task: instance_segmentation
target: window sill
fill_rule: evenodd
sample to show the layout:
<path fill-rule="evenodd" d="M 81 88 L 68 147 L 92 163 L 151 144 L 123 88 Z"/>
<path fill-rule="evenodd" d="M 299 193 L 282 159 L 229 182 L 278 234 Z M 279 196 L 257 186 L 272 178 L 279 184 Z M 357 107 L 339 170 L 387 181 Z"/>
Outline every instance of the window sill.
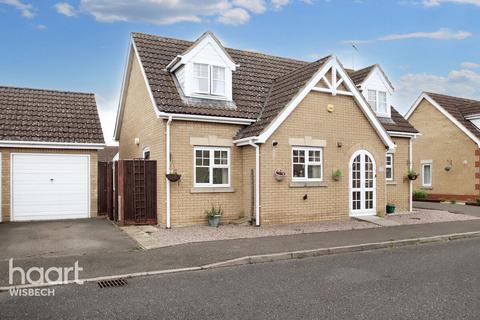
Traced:
<path fill-rule="evenodd" d="M 234 193 L 235 191 L 236 190 L 232 187 L 192 187 L 190 191 L 190 193 Z"/>
<path fill-rule="evenodd" d="M 397 182 L 393 180 L 391 181 L 386 181 L 386 184 L 389 185 L 397 185 Z"/>
<path fill-rule="evenodd" d="M 328 185 L 326 182 L 322 181 L 292 181 L 289 183 L 289 187 L 292 188 L 296 188 L 315 187 L 328 187 Z"/>
<path fill-rule="evenodd" d="M 419 189 L 424 190 L 433 190 L 433 187 L 429 186 L 431 187 L 425 186 L 423 186 Z"/>

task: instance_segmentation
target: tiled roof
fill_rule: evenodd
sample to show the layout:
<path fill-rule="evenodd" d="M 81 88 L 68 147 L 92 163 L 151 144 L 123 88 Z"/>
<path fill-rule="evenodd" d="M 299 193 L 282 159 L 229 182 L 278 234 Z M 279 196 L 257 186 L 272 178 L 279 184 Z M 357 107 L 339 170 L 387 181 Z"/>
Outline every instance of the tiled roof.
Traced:
<path fill-rule="evenodd" d="M 105 146 L 105 148 L 101 150 L 98 150 L 97 154 L 98 160 L 98 162 L 107 162 L 112 161 L 115 156 L 118 152 L 119 151 L 119 147 L 117 146 Z"/>
<path fill-rule="evenodd" d="M 240 131 L 235 138 L 239 139 L 260 134 L 283 109 L 289 101 L 299 93 L 299 92 L 330 57 L 330 56 L 324 58 L 311 63 L 293 71 L 275 80 L 270 93 L 267 98 L 264 108 L 259 118 L 256 122 Z"/>
<path fill-rule="evenodd" d="M 7 141 L 61 142 L 66 143 L 88 143 L 103 144 L 104 140 L 94 94 L 33 89 L 8 87 L 0 87 L 0 140 Z"/>
<path fill-rule="evenodd" d="M 260 113 L 274 79 L 308 64 L 307 62 L 271 56 L 263 54 L 233 49 L 225 49 L 228 53 L 240 67 L 233 73 L 232 86 L 233 99 L 236 106 L 232 107 L 209 103 L 207 99 L 204 103 L 196 103 L 192 105 L 185 104 L 182 100 L 171 74 L 165 68 L 176 56 L 181 54 L 191 46 L 193 42 L 162 37 L 140 33 L 133 33 L 132 36 L 138 52 L 159 110 L 164 112 L 205 115 L 256 119 Z"/>
<path fill-rule="evenodd" d="M 468 120 L 464 117 L 471 115 L 480 113 L 480 101 L 469 99 L 457 97 L 450 96 L 434 93 L 426 92 L 426 94 L 442 107 L 452 116 L 468 129 L 473 134 L 480 139 L 480 130 Z"/>
<path fill-rule="evenodd" d="M 409 133 L 420 133 L 396 110 L 392 105 L 391 110 L 391 118 L 378 117 L 378 118 L 380 122 L 387 131 L 391 131 Z"/>
<path fill-rule="evenodd" d="M 178 56 L 190 49 L 194 42 L 162 37 L 140 33 L 133 33 L 132 36 L 158 109 L 163 112 L 254 119 L 258 121 L 244 128 L 236 135 L 237 139 L 260 134 L 280 112 L 286 105 L 305 85 L 321 67 L 328 57 L 319 60 L 312 63 L 247 51 L 225 48 L 226 51 L 239 66 L 233 74 L 232 84 L 233 104 L 219 103 L 206 99 L 187 99 L 182 96 L 170 72 L 166 70 L 167 65 Z M 355 84 L 361 83 L 376 65 L 356 71 L 348 70 Z M 398 129 L 405 128 L 397 125 Z"/>
<path fill-rule="evenodd" d="M 355 71 L 348 72 L 351 79 L 354 83 L 355 85 L 359 85 L 364 82 L 364 81 L 368 76 L 373 69 L 374 69 L 376 65 L 372 65 L 365 68 Z"/>

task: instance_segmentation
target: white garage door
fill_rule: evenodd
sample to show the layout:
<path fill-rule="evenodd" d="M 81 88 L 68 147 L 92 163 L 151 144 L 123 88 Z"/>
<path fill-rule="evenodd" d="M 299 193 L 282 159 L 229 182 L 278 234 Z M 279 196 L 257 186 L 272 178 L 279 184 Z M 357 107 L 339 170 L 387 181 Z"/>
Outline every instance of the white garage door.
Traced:
<path fill-rule="evenodd" d="M 32 154 L 12 154 L 12 221 L 42 220 L 88 218 L 90 205 L 89 186 L 89 155 Z"/>

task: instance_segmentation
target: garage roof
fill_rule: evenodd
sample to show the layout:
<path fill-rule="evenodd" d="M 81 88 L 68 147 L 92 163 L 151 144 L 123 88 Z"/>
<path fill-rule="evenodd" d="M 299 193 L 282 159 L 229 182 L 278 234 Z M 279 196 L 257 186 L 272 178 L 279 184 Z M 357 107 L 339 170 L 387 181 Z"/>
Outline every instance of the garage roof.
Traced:
<path fill-rule="evenodd" d="M 0 141 L 17 141 L 48 142 L 90 144 L 104 144 L 104 139 L 94 94 L 24 88 L 6 87 L 0 86 Z"/>

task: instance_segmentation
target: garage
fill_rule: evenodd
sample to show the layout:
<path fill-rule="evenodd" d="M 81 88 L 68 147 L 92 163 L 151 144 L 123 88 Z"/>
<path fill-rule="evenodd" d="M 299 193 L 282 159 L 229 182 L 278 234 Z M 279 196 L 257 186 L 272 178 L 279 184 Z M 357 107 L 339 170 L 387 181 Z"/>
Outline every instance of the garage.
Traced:
<path fill-rule="evenodd" d="M 22 221 L 68 219 L 88 218 L 90 214 L 90 156 L 70 154 L 11 153 L 11 199 L 12 221 Z"/>

